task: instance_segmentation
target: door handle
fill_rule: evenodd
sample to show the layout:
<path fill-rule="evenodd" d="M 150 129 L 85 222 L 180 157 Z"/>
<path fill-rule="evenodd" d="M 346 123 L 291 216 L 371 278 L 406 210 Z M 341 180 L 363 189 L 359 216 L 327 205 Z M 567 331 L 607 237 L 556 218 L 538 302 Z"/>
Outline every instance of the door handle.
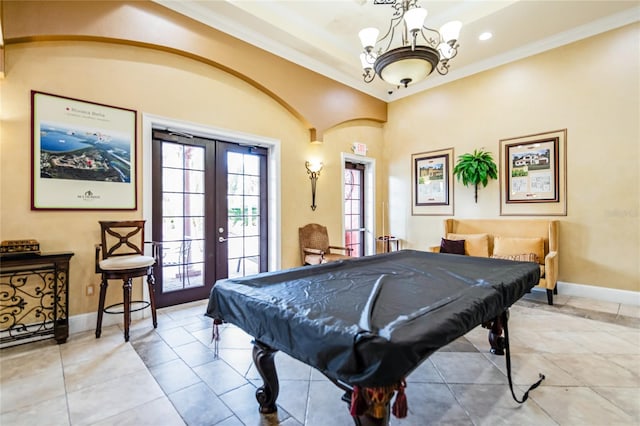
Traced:
<path fill-rule="evenodd" d="M 227 238 L 225 238 L 221 236 L 220 236 L 218 240 L 221 244 L 222 243 L 227 241 Z"/>

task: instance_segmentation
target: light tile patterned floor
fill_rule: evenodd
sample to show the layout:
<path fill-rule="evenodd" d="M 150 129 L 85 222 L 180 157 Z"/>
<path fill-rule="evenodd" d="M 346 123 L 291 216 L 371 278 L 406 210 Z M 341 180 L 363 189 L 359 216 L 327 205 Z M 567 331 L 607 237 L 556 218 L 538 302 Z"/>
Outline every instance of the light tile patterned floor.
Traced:
<path fill-rule="evenodd" d="M 306 426 L 352 425 L 345 403 L 340 400 L 342 392 L 315 370 L 281 353 L 275 357 L 280 380 L 279 412 L 275 415 L 262 416 L 258 413 L 255 392 L 261 381 L 251 359 L 251 337 L 232 326 L 222 326 L 218 359 L 214 355 L 211 340 L 211 321 L 203 316 L 205 305 L 205 301 L 159 310 L 159 328 L 154 331 L 148 318 L 133 324 L 130 343 L 124 343 L 119 327 L 105 328 L 99 340 L 90 332 L 72 335 L 65 345 L 56 345 L 53 339 L 0 350 L 0 422 L 1 426 L 24 425 L 214 425 L 218 426 L 263 425 Z M 511 308 L 510 325 L 513 372 L 518 397 L 543 372 L 547 378 L 524 405 L 513 402 L 507 383 L 504 358 L 487 353 L 486 330 L 478 328 L 434 354 L 409 376 L 407 389 L 409 414 L 405 420 L 391 419 L 391 425 L 615 425 L 640 425 L 640 311 L 638 307 L 564 296 L 557 297 L 555 306 L 547 306 L 545 294 L 534 292 Z"/>

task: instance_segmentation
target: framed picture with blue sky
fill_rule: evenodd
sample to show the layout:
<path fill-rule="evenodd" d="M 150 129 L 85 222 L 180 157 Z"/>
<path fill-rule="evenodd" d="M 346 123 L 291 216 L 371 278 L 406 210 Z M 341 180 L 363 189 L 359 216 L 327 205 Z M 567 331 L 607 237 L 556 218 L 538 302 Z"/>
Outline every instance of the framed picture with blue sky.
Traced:
<path fill-rule="evenodd" d="M 31 91 L 32 161 L 32 181 L 31 210 L 135 210 L 137 206 L 136 181 L 136 111 L 42 92 Z"/>

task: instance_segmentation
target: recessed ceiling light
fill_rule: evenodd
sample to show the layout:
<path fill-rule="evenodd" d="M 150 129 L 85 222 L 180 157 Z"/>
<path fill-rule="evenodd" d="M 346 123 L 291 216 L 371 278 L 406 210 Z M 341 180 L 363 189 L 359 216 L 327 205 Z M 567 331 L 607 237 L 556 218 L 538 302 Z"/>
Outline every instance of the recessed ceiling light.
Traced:
<path fill-rule="evenodd" d="M 481 34 L 480 33 L 479 40 L 484 41 L 488 40 L 492 38 L 492 33 L 488 32 L 485 32 Z"/>

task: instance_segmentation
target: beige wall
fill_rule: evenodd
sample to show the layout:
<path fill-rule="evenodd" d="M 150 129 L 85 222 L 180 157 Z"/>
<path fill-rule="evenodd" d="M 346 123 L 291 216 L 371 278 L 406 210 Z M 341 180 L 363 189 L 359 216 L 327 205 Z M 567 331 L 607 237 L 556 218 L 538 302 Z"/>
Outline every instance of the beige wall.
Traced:
<path fill-rule="evenodd" d="M 498 141 L 502 139 L 567 128 L 568 215 L 560 218 L 560 281 L 634 291 L 640 291 L 640 107 L 640 24 L 634 24 L 403 99 L 390 104 L 384 137 L 385 145 L 384 154 L 388 164 L 389 215 L 391 232 L 405 240 L 407 246 L 420 249 L 440 242 L 443 216 L 411 216 L 410 156 L 414 153 L 454 147 L 456 156 L 481 148 L 491 151 L 498 164 Z M 480 189 L 478 204 L 473 202 L 473 190 L 456 181 L 454 188 L 455 217 L 500 217 L 499 181 L 491 181 L 487 187 Z"/>
<path fill-rule="evenodd" d="M 4 41 L 6 45 L 25 41 L 76 40 L 106 41 L 153 48 L 186 56 L 220 68 L 251 84 L 272 97 L 303 122 L 309 130 L 308 139 L 321 140 L 325 131 L 347 120 L 364 119 L 385 122 L 387 106 L 385 102 L 268 52 L 164 7 L 150 0 L 122 0 L 96 1 L 0 0 L 0 8 Z"/>
<path fill-rule="evenodd" d="M 440 240 L 443 217 L 410 216 L 410 154 L 454 146 L 456 156 L 482 146 L 497 155 L 498 139 L 564 128 L 568 128 L 568 215 L 560 218 L 560 281 L 639 291 L 639 152 L 639 24 L 627 27 L 394 102 L 389 107 L 389 121 L 386 125 L 361 120 L 341 124 L 325 132 L 323 145 L 310 145 L 306 125 L 270 96 L 242 80 L 205 63 L 166 52 L 139 47 L 88 41 L 25 42 L 5 46 L 6 77 L 1 80 L 0 189 L 0 240 L 34 238 L 40 241 L 44 251 L 70 250 L 76 253 L 71 263 L 70 315 L 96 311 L 97 299 L 85 295 L 85 284 L 98 282 L 93 270 L 93 248 L 98 239 L 97 220 L 142 217 L 142 182 L 138 181 L 138 212 L 51 212 L 30 210 L 30 89 L 134 109 L 145 113 L 274 138 L 281 141 L 281 217 L 282 264 L 284 268 L 298 265 L 297 227 L 312 221 L 328 225 L 332 241 L 341 241 L 340 152 L 349 152 L 352 141 L 368 143 L 370 156 L 378 160 L 377 217 L 381 217 L 381 204 L 388 200 L 386 232 L 402 237 L 405 247 L 422 249 Z M 473 203 L 473 190 L 455 183 L 455 215 L 462 217 L 499 217 L 499 185 L 495 180 L 480 191 L 478 204 Z M 318 183 L 317 211 L 310 210 L 310 185 L 303 162 L 315 156 L 326 164 Z M 141 149 L 140 128 L 137 147 Z"/>
<path fill-rule="evenodd" d="M 70 315 L 96 311 L 97 296 L 85 296 L 85 285 L 100 282 L 94 271 L 94 246 L 99 240 L 98 220 L 142 218 L 142 181 L 138 180 L 138 212 L 30 211 L 31 164 L 30 131 L 30 90 L 34 90 L 138 110 L 138 177 L 142 176 L 142 159 L 141 114 L 146 113 L 183 121 L 275 138 L 281 142 L 281 235 L 274 236 L 282 240 L 282 267 L 286 268 L 299 265 L 297 228 L 309 222 L 321 222 L 329 227 L 333 241 L 342 242 L 341 231 L 340 152 L 350 152 L 351 143 L 356 140 L 370 144 L 369 156 L 378 156 L 382 148 L 382 128 L 378 122 L 356 121 L 339 125 L 327 132 L 322 145 L 310 145 L 308 130 L 304 123 L 271 97 L 238 78 L 204 63 L 162 51 L 109 43 L 77 41 L 14 43 L 6 47 L 6 78 L 0 81 L 2 130 L 0 145 L 0 240 L 32 238 L 39 240 L 42 251 L 72 251 L 70 282 Z M 318 183 L 317 211 L 310 211 L 310 185 L 303 162 L 311 156 L 321 159 L 325 165 Z M 119 297 L 118 286 L 113 286 L 112 294 Z"/>

